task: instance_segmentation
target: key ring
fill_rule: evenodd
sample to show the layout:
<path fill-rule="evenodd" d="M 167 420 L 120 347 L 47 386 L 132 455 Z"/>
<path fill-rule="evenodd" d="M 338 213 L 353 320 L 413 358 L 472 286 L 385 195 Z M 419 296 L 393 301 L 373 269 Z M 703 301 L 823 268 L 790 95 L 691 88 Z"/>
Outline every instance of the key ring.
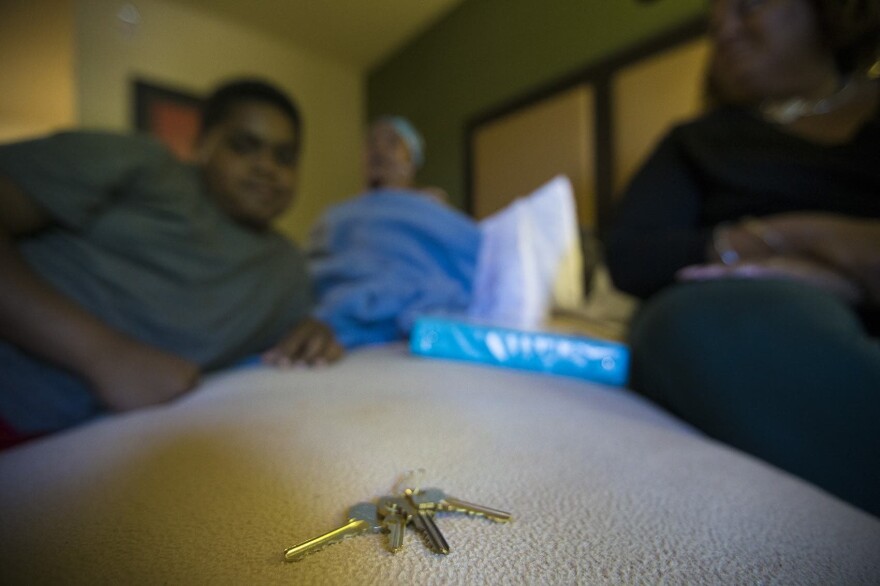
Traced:
<path fill-rule="evenodd" d="M 412 489 L 416 492 L 418 492 L 423 484 L 427 472 L 425 468 L 419 468 L 415 469 L 409 469 L 401 475 L 392 488 L 392 494 L 403 494 L 404 490 L 408 488 Z"/>

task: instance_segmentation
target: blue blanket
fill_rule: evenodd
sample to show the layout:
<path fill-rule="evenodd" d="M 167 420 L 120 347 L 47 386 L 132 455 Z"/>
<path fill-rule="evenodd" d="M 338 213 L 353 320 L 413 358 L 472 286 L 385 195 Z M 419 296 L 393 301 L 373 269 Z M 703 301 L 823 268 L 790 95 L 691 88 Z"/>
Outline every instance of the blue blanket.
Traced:
<path fill-rule="evenodd" d="M 309 249 L 310 269 L 316 290 L 317 302 L 316 316 L 333 327 L 341 343 L 347 347 L 398 340 L 407 337 L 417 316 L 427 313 L 451 313 L 465 311 L 469 306 L 480 241 L 480 231 L 476 222 L 467 216 L 419 192 L 396 190 L 383 190 L 364 193 L 329 210 L 314 227 Z"/>

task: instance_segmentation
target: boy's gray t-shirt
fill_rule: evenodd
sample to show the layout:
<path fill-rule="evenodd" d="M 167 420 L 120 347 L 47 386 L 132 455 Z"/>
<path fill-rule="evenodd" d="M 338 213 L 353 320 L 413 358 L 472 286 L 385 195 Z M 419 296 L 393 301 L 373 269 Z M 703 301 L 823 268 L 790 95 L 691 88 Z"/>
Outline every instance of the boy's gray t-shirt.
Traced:
<path fill-rule="evenodd" d="M 55 287 L 116 328 L 136 338 L 186 358 L 206 368 L 217 368 L 268 348 L 311 311 L 311 292 L 303 256 L 289 240 L 273 231 L 256 231 L 232 221 L 206 193 L 197 167 L 179 162 L 152 137 L 75 132 L 0 147 L 0 171 L 18 185 L 56 220 L 57 226 L 18 241 L 20 252 L 32 268 Z"/>

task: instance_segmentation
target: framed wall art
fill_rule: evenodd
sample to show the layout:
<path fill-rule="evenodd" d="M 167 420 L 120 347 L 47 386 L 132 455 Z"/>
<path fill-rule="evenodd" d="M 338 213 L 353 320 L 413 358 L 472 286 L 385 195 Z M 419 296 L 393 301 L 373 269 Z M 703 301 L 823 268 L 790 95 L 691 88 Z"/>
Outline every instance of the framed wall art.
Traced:
<path fill-rule="evenodd" d="M 173 153 L 183 160 L 192 160 L 194 156 L 194 148 L 200 126 L 202 99 L 194 94 L 162 86 L 141 80 L 134 80 L 134 123 L 137 130 L 152 134 L 168 146 Z"/>

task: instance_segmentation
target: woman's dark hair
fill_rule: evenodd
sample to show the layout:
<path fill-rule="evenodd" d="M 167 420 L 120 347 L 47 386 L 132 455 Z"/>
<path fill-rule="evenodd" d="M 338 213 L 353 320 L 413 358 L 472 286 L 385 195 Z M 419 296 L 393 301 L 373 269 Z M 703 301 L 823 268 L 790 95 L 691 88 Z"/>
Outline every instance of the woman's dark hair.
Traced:
<path fill-rule="evenodd" d="M 851 74 L 867 69 L 880 58 L 880 0 L 810 0 L 816 12 L 820 30 L 834 54 L 839 71 L 844 74 Z"/>
<path fill-rule="evenodd" d="M 220 85 L 206 100 L 202 109 L 202 118 L 200 132 L 200 137 L 204 137 L 207 132 L 227 118 L 231 109 L 238 104 L 245 102 L 262 102 L 276 107 L 289 117 L 294 130 L 296 142 L 296 150 L 299 151 L 301 146 L 302 124 L 299 109 L 293 100 L 273 85 L 260 79 L 239 79 Z"/>

